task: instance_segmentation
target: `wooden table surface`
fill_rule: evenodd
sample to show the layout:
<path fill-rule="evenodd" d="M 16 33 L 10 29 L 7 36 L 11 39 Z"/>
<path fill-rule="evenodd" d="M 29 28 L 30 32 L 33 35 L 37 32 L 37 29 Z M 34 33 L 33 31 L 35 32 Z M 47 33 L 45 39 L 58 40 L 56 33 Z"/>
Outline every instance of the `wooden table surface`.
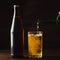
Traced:
<path fill-rule="evenodd" d="M 34 59 L 30 58 L 32 59 L 26 59 L 28 58 L 24 59 L 16 58 L 12 58 L 10 55 L 10 51 L 4 50 L 0 50 L 0 60 L 60 60 L 60 51 L 59 53 L 60 50 L 51 50 L 46 52 L 45 50 L 45 54 L 43 58 L 41 59 Z"/>

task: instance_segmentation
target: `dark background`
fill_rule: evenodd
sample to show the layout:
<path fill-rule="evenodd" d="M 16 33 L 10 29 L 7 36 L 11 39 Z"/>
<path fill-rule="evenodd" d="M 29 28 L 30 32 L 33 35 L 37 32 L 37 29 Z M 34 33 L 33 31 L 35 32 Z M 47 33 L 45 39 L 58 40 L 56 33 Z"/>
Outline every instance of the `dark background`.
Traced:
<path fill-rule="evenodd" d="M 23 13 L 22 14 L 23 18 L 23 22 L 24 22 L 26 28 L 31 27 L 30 25 L 34 25 L 32 24 L 36 19 L 36 17 L 39 17 L 39 19 L 48 19 L 55 20 L 59 10 L 60 10 L 60 1 L 58 0 L 54 1 L 56 0 L 0 0 L 0 49 L 3 50 L 10 50 L 10 31 L 11 23 L 13 15 L 13 5 L 15 4 L 19 4 L 21 6 Z M 47 23 L 49 24 L 43 23 L 45 24 L 40 24 L 40 28 L 41 26 L 40 31 L 41 29 L 44 33 L 44 38 L 43 36 L 44 40 L 44 48 L 48 49 L 52 48 L 50 49 L 59 49 L 60 43 L 60 26 L 57 24 L 53 24 Z"/>

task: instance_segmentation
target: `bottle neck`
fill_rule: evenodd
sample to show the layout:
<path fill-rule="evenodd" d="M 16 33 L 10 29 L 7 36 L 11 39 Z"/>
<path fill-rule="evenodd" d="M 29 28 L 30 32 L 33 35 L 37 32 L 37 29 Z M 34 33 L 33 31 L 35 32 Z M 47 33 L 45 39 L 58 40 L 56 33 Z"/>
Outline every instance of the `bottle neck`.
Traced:
<path fill-rule="evenodd" d="M 21 16 L 21 12 L 20 7 L 19 5 L 14 5 L 14 12 L 15 16 Z"/>

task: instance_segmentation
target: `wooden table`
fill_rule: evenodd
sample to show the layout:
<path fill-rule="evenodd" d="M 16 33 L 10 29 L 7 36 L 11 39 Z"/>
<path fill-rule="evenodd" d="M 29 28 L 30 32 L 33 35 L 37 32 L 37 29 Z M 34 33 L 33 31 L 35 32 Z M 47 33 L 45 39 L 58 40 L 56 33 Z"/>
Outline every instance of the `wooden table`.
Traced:
<path fill-rule="evenodd" d="M 60 60 L 60 50 L 56 49 L 54 50 L 52 49 L 50 50 L 46 51 L 48 50 L 45 51 L 44 56 L 42 59 L 31 59 L 33 58 L 30 59 L 26 58 L 26 59 L 14 58 L 13 59 L 10 55 L 10 51 L 6 50 L 0 50 L 0 60 Z"/>

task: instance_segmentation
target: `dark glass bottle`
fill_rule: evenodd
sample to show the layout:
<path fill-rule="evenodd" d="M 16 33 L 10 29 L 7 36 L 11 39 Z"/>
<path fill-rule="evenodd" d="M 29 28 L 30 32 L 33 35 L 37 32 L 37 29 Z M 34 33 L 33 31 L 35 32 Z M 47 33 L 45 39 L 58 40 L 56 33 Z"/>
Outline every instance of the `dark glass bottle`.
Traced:
<path fill-rule="evenodd" d="M 24 40 L 23 31 L 24 29 L 23 28 L 22 17 L 20 13 L 21 13 L 20 7 L 21 6 L 17 5 L 12 6 L 14 7 L 14 10 L 12 23 L 10 32 L 11 44 L 11 56 L 14 57 L 18 58 L 16 57 L 21 58 L 23 57 L 23 38 Z"/>

